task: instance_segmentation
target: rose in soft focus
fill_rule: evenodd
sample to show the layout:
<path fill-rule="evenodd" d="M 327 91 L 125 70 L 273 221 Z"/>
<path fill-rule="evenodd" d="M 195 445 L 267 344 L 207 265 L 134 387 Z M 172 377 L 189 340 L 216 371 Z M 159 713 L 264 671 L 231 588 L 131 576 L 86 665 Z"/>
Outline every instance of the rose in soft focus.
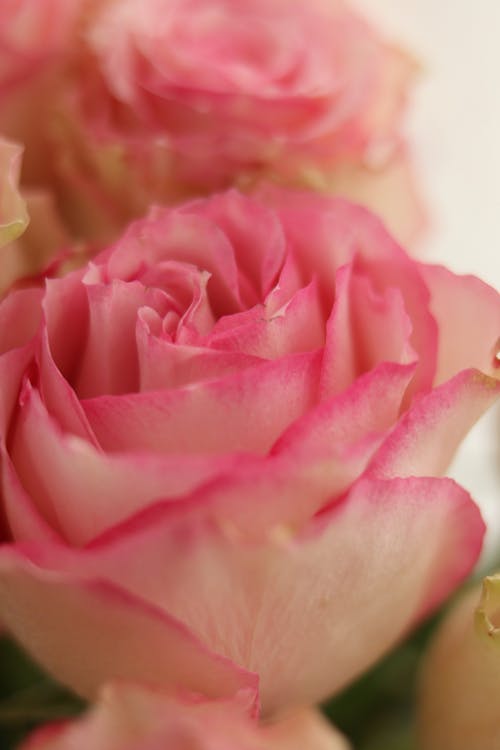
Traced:
<path fill-rule="evenodd" d="M 347 195 L 377 209 L 405 241 L 414 236 L 423 221 L 400 131 L 400 118 L 415 64 L 399 50 L 383 41 L 377 33 L 341 0 L 243 0 L 237 3 L 230 0 L 99 0 L 21 0 L 7 7 L 8 21 L 0 38 L 0 58 L 8 72 L 9 86 L 0 87 L 0 131 L 26 144 L 25 180 L 29 185 L 51 185 L 57 194 L 61 211 L 77 237 L 109 237 L 131 217 L 142 214 L 153 201 L 165 201 L 237 184 L 250 190 L 263 177 Z"/>
<path fill-rule="evenodd" d="M 302 710 L 272 725 L 259 726 L 252 719 L 252 693 L 242 691 L 231 699 L 208 701 L 197 696 L 169 695 L 139 684 L 118 683 L 106 685 L 100 692 L 98 703 L 82 718 L 70 723 L 47 726 L 38 731 L 23 745 L 22 750 L 129 750 L 151 750 L 156 747 L 171 750 L 225 750 L 229 747 L 235 750 L 348 750 L 348 744 L 319 713 L 311 709 Z"/>
<path fill-rule="evenodd" d="M 425 660 L 420 682 L 420 699 L 418 709 L 418 725 L 422 750 L 496 750 L 500 744 L 500 718 L 498 708 L 498 696 L 500 688 L 500 634 L 499 623 L 500 601 L 500 573 L 484 578 L 482 593 L 475 587 L 457 602 L 445 619 L 431 645 Z"/>
<path fill-rule="evenodd" d="M 155 208 L 84 268 L 11 293 L 0 306 L 0 426 L 2 441 L 2 509 L 4 545 L 0 553 L 0 618 L 44 667 L 84 694 L 91 695 L 104 680 L 116 677 L 184 687 L 213 697 L 259 683 L 263 710 L 269 714 L 289 705 L 317 701 L 345 684 L 387 650 L 414 622 L 438 603 L 470 570 L 480 550 L 483 531 L 481 515 L 464 490 L 441 476 L 465 431 L 498 396 L 492 348 L 498 334 L 500 299 L 496 292 L 473 277 L 457 277 L 443 269 L 411 261 L 372 215 L 347 202 L 269 188 L 253 200 L 233 191 L 171 209 Z"/>

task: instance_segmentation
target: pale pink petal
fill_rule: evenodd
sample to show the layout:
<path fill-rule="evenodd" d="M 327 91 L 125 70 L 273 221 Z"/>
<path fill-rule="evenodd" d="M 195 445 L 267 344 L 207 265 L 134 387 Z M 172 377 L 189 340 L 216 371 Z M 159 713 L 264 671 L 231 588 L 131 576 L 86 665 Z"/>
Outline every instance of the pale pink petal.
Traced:
<path fill-rule="evenodd" d="M 361 480 L 343 501 L 334 504 L 296 538 L 287 528 L 273 528 L 263 540 L 244 544 L 222 524 L 189 516 L 189 512 L 157 514 L 143 521 L 131 522 L 125 528 L 82 551 L 47 545 L 32 551 L 38 565 L 49 570 L 65 570 L 67 575 L 104 578 L 137 595 L 145 598 L 187 624 L 206 645 L 260 676 L 262 707 L 267 714 L 289 705 L 319 701 L 348 682 L 386 651 L 429 605 L 449 592 L 469 571 L 479 554 L 484 527 L 478 511 L 465 491 L 448 479 Z M 0 616 L 5 597 L 0 597 Z"/>
<path fill-rule="evenodd" d="M 414 392 L 431 387 L 435 373 L 438 342 L 438 328 L 429 308 L 430 296 L 418 267 L 402 250 L 386 231 L 379 220 L 361 207 L 339 199 L 328 198 L 313 193 L 291 192 L 272 187 L 265 187 L 258 194 L 278 210 L 287 237 L 302 271 L 307 274 L 313 266 L 322 285 L 325 296 L 333 303 L 332 292 L 335 288 L 336 274 L 339 268 L 356 260 L 356 268 L 367 274 L 376 291 L 381 293 L 391 288 L 399 289 L 404 301 L 404 306 L 412 325 L 410 344 L 418 356 L 419 368 L 413 388 Z"/>
<path fill-rule="evenodd" d="M 86 288 L 82 281 L 82 272 L 76 271 L 67 275 L 61 279 L 46 279 L 43 306 L 50 356 L 61 373 L 69 382 L 78 370 L 81 354 L 84 349 L 88 327 L 89 315 Z M 68 336 L 68 320 L 71 320 L 71 336 Z"/>
<path fill-rule="evenodd" d="M 295 353 L 315 350 L 324 345 L 325 335 L 324 316 L 317 281 L 313 282 L 299 290 L 279 308 L 275 310 L 272 296 L 267 303 L 255 310 L 256 314 L 247 321 L 241 321 L 241 325 L 237 325 L 234 315 L 220 320 L 221 325 L 216 325 L 211 335 L 207 337 L 207 345 L 214 348 L 232 351 L 240 351 L 252 356 L 269 359 L 274 359 Z"/>
<path fill-rule="evenodd" d="M 80 353 L 78 372 L 73 379 L 76 391 L 81 399 L 95 395 L 129 393 L 137 390 L 139 380 L 137 348 L 135 338 L 138 311 L 141 306 L 152 306 L 154 310 L 158 304 L 168 304 L 160 289 L 148 289 L 138 282 L 126 282 L 115 280 L 109 284 L 85 284 L 88 299 L 89 317 L 85 348 Z"/>
<path fill-rule="evenodd" d="M 157 608 L 100 579 L 91 580 L 42 569 L 17 550 L 4 548 L 0 553 L 0 606 L 2 622 L 44 667 L 64 683 L 86 696 L 94 696 L 98 688 L 106 679 L 125 678 L 170 687 L 180 687 L 214 697 L 228 695 L 243 687 L 256 688 L 256 676 L 215 655 L 202 646 L 186 628 Z"/>
<path fill-rule="evenodd" d="M 382 363 L 372 370 L 355 380 L 345 391 L 322 402 L 294 423 L 279 439 L 273 447 L 273 454 L 292 456 L 295 460 L 307 458 L 311 461 L 322 459 L 345 461 L 354 456 L 357 448 L 371 444 L 377 444 L 393 426 L 398 419 L 401 411 L 404 396 L 415 370 L 415 365 L 400 365 L 393 363 Z M 334 471 L 340 471 L 342 467 L 336 465 Z"/>
<path fill-rule="evenodd" d="M 262 363 L 262 359 L 237 351 L 227 351 L 170 342 L 152 334 L 148 326 L 140 320 L 136 332 L 139 367 L 140 391 L 146 391 L 175 388 L 202 381 L 217 379 Z"/>
<path fill-rule="evenodd" d="M 54 541 L 60 539 L 53 525 L 49 524 L 42 514 L 40 514 L 33 499 L 27 492 L 21 483 L 5 446 L 1 444 L 0 449 L 1 480 L 0 484 L 2 495 L 2 510 L 9 533 L 9 538 L 39 542 L 45 540 Z"/>
<path fill-rule="evenodd" d="M 236 312 L 242 309 L 240 293 L 238 269 L 235 260 L 234 249 L 225 233 L 211 220 L 200 215 L 197 209 L 198 203 L 186 204 L 182 209 L 152 208 L 147 218 L 131 224 L 121 239 L 108 252 L 107 268 L 110 278 L 129 279 L 149 266 L 153 267 L 164 261 L 171 260 L 191 264 L 210 273 L 209 291 L 212 307 L 216 315 Z M 191 204 L 194 211 L 188 210 Z"/>
<path fill-rule="evenodd" d="M 43 295 L 43 290 L 36 288 L 31 288 L 11 292 L 0 304 L 0 352 L 3 353 L 26 344 L 36 333 L 41 323 L 42 318 L 41 309 L 41 302 Z"/>
<path fill-rule="evenodd" d="M 31 343 L 20 348 L 14 349 L 3 354 L 0 358 L 0 436 L 4 439 L 7 434 L 10 421 L 17 404 L 17 397 L 21 387 L 25 373 L 33 359 L 34 355 L 34 347 Z"/>
<path fill-rule="evenodd" d="M 234 251 L 241 284 L 249 283 L 250 287 L 244 296 L 247 300 L 247 307 L 251 304 L 251 299 L 264 300 L 274 286 L 284 262 L 287 248 L 283 229 L 275 213 L 265 206 L 246 197 L 236 191 L 231 191 L 191 205 L 198 215 L 205 216 L 223 231 L 230 241 Z"/>
<path fill-rule="evenodd" d="M 193 492 L 196 488 L 219 475 L 244 474 L 247 461 L 251 465 L 255 462 L 235 454 L 218 457 L 176 454 L 169 456 L 142 454 L 106 455 L 97 450 L 85 440 L 62 431 L 57 422 L 50 417 L 36 390 L 26 384 L 10 435 L 10 455 L 14 464 L 5 456 L 9 473 L 4 476 L 7 487 L 4 499 L 7 518 L 17 540 L 35 540 L 31 518 L 36 511 L 70 542 L 79 545 L 85 543 L 155 501 L 178 497 Z M 262 470 L 261 462 L 253 470 L 252 476 Z M 44 531 L 39 538 L 47 536 Z"/>
<path fill-rule="evenodd" d="M 290 356 L 239 372 L 225 378 L 169 391 L 114 396 L 104 396 L 82 401 L 86 415 L 103 448 L 110 451 L 129 450 L 151 450 L 157 452 L 198 452 L 247 451 L 265 453 L 287 426 L 315 404 L 320 361 L 318 352 Z M 279 393 L 279 399 L 270 401 L 269 393 Z"/>
<path fill-rule="evenodd" d="M 436 375 L 436 383 L 441 383 L 459 371 L 468 367 L 474 367 L 489 375 L 500 377 L 499 364 L 495 358 L 500 338 L 500 295 L 494 289 L 474 276 L 459 276 L 443 267 L 420 264 L 419 270 L 431 294 L 430 306 L 439 328 L 440 343 L 438 351 L 438 367 Z"/>
<path fill-rule="evenodd" d="M 443 474 L 448 466 L 458 446 L 468 431 L 479 418 L 500 397 L 500 381 L 489 377 L 476 370 L 465 370 L 447 382 L 416 400 L 412 407 L 402 417 L 373 459 L 371 470 L 376 476 L 389 477 L 428 475 L 433 476 Z"/>
<path fill-rule="evenodd" d="M 336 274 L 336 298 L 328 323 L 321 378 L 321 396 L 326 398 L 342 391 L 360 375 L 372 369 L 384 361 L 405 364 L 416 361 L 416 355 L 410 344 L 412 329 L 411 320 L 406 312 L 401 294 L 397 289 L 389 289 L 380 294 L 373 287 L 368 276 L 354 271 L 353 264 L 340 267 Z"/>
<path fill-rule="evenodd" d="M 88 422 L 81 404 L 72 388 L 67 381 L 54 361 L 48 337 L 48 331 L 44 330 L 40 338 L 40 348 L 38 354 L 39 377 L 40 381 L 39 385 L 45 406 L 52 417 L 56 419 L 61 429 L 85 440 L 95 447 L 98 447 L 97 440 Z M 66 353 L 71 352 L 75 339 L 78 343 L 78 336 L 66 337 L 67 343 Z M 63 348 L 64 342 L 60 341 Z"/>

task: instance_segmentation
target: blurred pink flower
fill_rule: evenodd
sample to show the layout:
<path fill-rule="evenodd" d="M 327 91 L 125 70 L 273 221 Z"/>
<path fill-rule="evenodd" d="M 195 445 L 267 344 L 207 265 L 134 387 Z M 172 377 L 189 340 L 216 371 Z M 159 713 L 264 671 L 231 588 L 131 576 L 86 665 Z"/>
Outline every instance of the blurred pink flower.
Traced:
<path fill-rule="evenodd" d="M 299 0 L 291 5 L 286 0 L 162 0 L 17 0 L 6 7 L 9 20 L 0 36 L 0 68 L 5 82 L 0 88 L 0 130 L 26 145 L 24 183 L 38 188 L 50 185 L 57 193 L 60 209 L 77 237 L 109 238 L 131 218 L 142 214 L 152 201 L 170 201 L 236 184 L 249 191 L 263 178 L 348 195 L 376 209 L 404 241 L 412 240 L 424 220 L 400 133 L 400 118 L 415 65 L 409 57 L 386 42 L 342 0 Z"/>

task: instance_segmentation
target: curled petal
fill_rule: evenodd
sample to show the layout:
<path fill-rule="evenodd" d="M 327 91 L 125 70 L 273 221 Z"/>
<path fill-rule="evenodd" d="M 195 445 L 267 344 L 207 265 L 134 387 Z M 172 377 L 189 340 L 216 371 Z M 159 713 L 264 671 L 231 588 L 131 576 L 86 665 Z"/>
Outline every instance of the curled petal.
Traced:
<path fill-rule="evenodd" d="M 187 628 L 165 613 L 108 582 L 75 577 L 67 573 L 45 570 L 33 564 L 22 552 L 4 548 L 0 553 L 0 595 L 2 602 L 2 621 L 6 628 L 14 632 L 22 645 L 35 647 L 36 657 L 45 668 L 66 684 L 87 697 L 93 696 L 105 679 L 125 678 L 183 688 L 214 697 L 228 695 L 243 687 L 256 688 L 258 677 L 205 649 Z"/>
<path fill-rule="evenodd" d="M 450 380 L 415 401 L 414 405 L 401 418 L 375 456 L 372 463 L 372 470 L 375 475 L 389 477 L 423 475 L 441 475 L 446 470 L 458 446 L 468 431 L 485 411 L 497 401 L 500 395 L 500 380 L 490 377 L 476 370 L 464 370 Z"/>
<path fill-rule="evenodd" d="M 137 678 L 137 658 L 143 646 L 134 646 L 129 660 L 118 643 L 110 647 L 105 658 L 92 658 L 92 667 L 80 674 L 81 662 L 69 653 L 79 634 L 67 631 L 63 637 L 55 614 L 72 607 L 79 628 L 95 628 L 100 608 L 91 605 L 96 578 L 122 593 L 130 616 L 131 639 L 149 605 L 188 627 L 212 652 L 224 655 L 251 672 L 259 673 L 263 711 L 268 714 L 291 705 L 315 702 L 344 685 L 388 649 L 425 609 L 443 598 L 467 574 L 479 554 L 484 527 L 477 510 L 466 493 L 450 480 L 411 479 L 387 481 L 360 481 L 346 498 L 318 517 L 298 538 L 282 526 L 269 529 L 267 539 L 244 544 L 220 516 L 215 524 L 209 502 L 204 511 L 179 508 L 173 514 L 168 507 L 132 519 L 79 552 L 56 544 L 30 545 L 30 565 L 13 552 L 5 551 L 0 568 L 0 615 L 37 657 L 80 691 L 89 692 L 89 685 L 111 674 Z M 43 591 L 50 592 L 50 607 L 45 595 L 44 623 L 24 622 L 27 608 Z M 168 668 L 170 646 L 165 642 L 162 659 L 154 661 L 155 680 L 171 684 L 173 667 Z M 99 640 L 111 639 L 120 619 L 112 610 L 113 622 L 104 628 Z M 94 639 L 87 635 L 81 648 L 88 648 Z M 80 607 L 82 587 L 88 612 Z M 42 639 L 27 630 L 38 626 Z M 175 662 L 179 680 L 182 676 L 182 664 Z"/>

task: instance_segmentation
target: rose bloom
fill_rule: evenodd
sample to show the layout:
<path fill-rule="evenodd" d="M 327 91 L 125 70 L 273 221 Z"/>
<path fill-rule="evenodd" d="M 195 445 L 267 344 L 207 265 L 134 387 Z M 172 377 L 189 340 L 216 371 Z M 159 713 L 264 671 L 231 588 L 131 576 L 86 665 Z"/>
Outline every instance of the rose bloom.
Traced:
<path fill-rule="evenodd" d="M 433 641 L 426 657 L 421 677 L 418 722 L 422 750 L 496 750 L 500 745 L 500 718 L 498 708 L 498 696 L 500 688 L 500 635 L 499 622 L 500 600 L 500 573 L 484 579 L 482 593 L 475 587 L 460 599 L 445 619 Z"/>
<path fill-rule="evenodd" d="M 141 215 L 154 200 L 164 202 L 237 184 L 249 190 L 263 178 L 345 194 L 380 211 L 402 240 L 413 238 L 422 224 L 422 211 L 414 187 L 405 147 L 400 134 L 400 120 L 415 64 L 409 57 L 380 38 L 374 29 L 340 0 L 197 0 L 16 0 L 2 10 L 8 20 L 0 35 L 0 131 L 26 145 L 23 184 L 55 190 L 61 213 L 76 237 L 99 239 L 112 237 L 133 216 Z"/>
<path fill-rule="evenodd" d="M 106 685 L 100 692 L 98 703 L 81 719 L 63 724 L 48 726 L 36 731 L 20 750 L 124 750 L 150 750 L 162 748 L 166 750 L 226 750 L 229 746 L 233 750 L 335 750 L 348 750 L 348 744 L 319 713 L 312 709 L 302 710 L 273 725 L 259 726 L 251 720 L 252 694 L 245 690 L 228 700 L 208 701 L 196 696 L 178 696 L 166 694 L 142 685 L 119 683 Z"/>
<path fill-rule="evenodd" d="M 347 202 L 269 188 L 254 200 L 232 191 L 172 208 L 155 208 L 84 268 L 8 294 L 0 307 L 0 432 L 2 440 L 2 508 L 4 545 L 0 550 L 0 620 L 51 673 L 86 696 L 108 678 L 143 680 L 221 697 L 258 683 L 266 715 L 287 706 L 320 700 L 364 670 L 457 585 L 478 559 L 484 527 L 478 510 L 466 492 L 442 474 L 463 434 L 500 393 L 492 352 L 500 319 L 500 296 L 482 281 L 411 261 L 372 215 Z"/>

